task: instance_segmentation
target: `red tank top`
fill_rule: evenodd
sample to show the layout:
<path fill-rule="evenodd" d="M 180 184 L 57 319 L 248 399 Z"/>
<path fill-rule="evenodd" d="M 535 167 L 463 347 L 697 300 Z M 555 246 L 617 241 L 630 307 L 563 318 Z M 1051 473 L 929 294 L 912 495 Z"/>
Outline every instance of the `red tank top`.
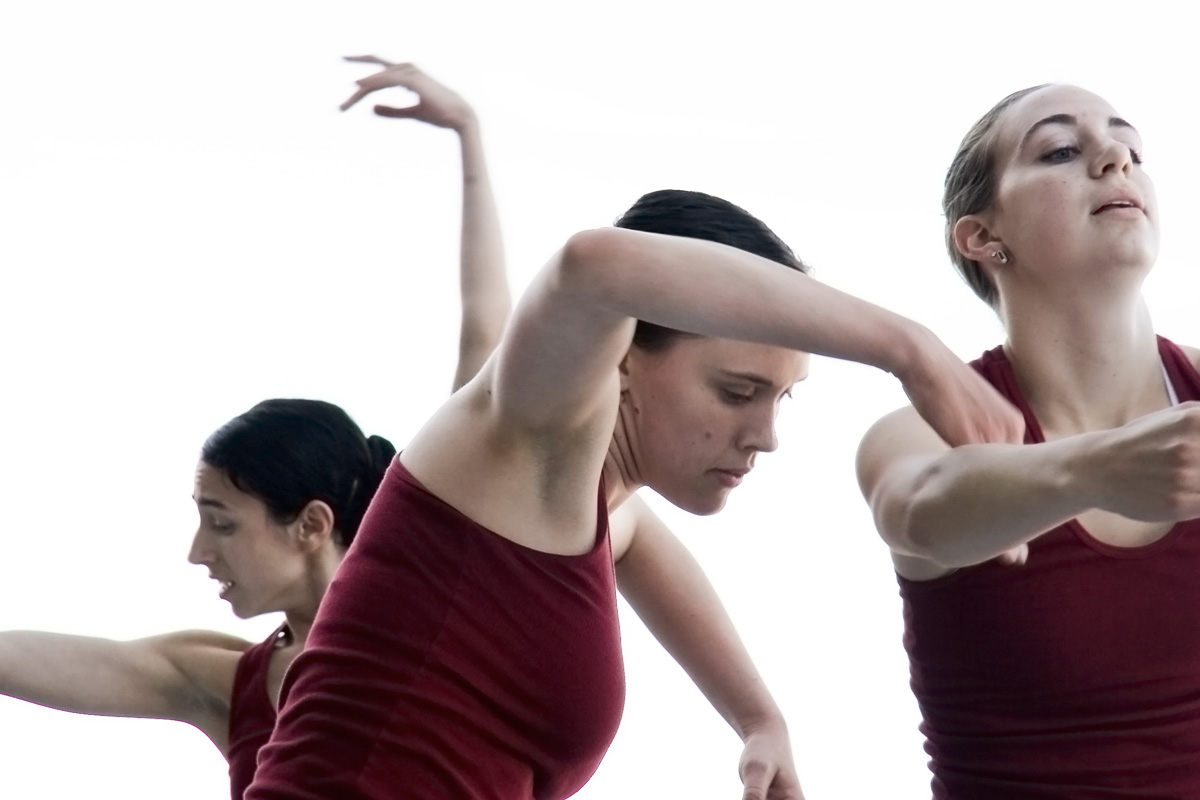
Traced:
<path fill-rule="evenodd" d="M 255 773 L 258 751 L 268 740 L 276 722 L 276 712 L 269 695 L 268 678 L 270 659 L 280 640 L 288 636 L 286 622 L 264 641 L 249 648 L 242 654 L 237 666 L 230 709 L 229 738 L 227 752 L 232 800 L 241 800 Z"/>
<path fill-rule="evenodd" d="M 990 561 L 925 583 L 900 579 L 912 687 L 921 708 L 934 797 L 967 800 L 1062 798 L 1200 798 L 1200 520 L 1179 523 L 1160 539 L 1144 547 L 1122 548 L 1101 543 L 1073 519 L 1030 542 L 1028 564 L 1008 567 Z M 1025 414 L 1027 444 L 1044 441 L 1042 431 L 1023 396 L 1002 349 L 996 347 L 973 365 Z M 1168 376 L 1181 401 L 1200 399 L 1200 376 L 1182 351 L 1161 337 L 1158 346 Z"/>
<path fill-rule="evenodd" d="M 600 490 L 595 547 L 582 556 L 561 556 L 528 549 L 485 529 L 424 489 L 398 460 L 394 460 L 334 581 L 323 600 L 306 647 L 286 675 L 279 719 L 270 743 L 260 751 L 258 771 L 246 799 L 373 800 L 555 800 L 573 795 L 593 774 L 616 733 L 622 711 L 625 688 L 605 496 Z"/>

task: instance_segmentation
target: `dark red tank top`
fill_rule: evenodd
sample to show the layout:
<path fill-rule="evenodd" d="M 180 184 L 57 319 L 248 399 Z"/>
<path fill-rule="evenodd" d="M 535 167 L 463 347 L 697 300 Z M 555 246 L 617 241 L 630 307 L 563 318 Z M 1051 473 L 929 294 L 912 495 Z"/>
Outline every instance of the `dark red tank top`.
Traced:
<path fill-rule="evenodd" d="M 255 773 L 258 751 L 268 740 L 276 722 L 276 712 L 269 695 L 268 676 L 271 655 L 281 640 L 289 636 L 286 622 L 264 641 L 249 648 L 244 652 L 238 662 L 230 707 L 229 738 L 227 752 L 232 800 L 241 800 Z"/>
<path fill-rule="evenodd" d="M 1200 520 L 1179 523 L 1160 539 L 1144 547 L 1122 548 L 1101 543 L 1073 520 L 1031 541 L 1027 565 L 1007 567 L 990 561 L 926 583 L 899 579 L 905 622 L 904 643 L 910 658 L 911 684 L 921 709 L 934 797 L 967 800 L 1062 798 L 1200 798 Z M 1044 441 L 1041 429 L 1024 398 L 1001 347 L 987 353 L 973 365 L 1025 414 L 1027 444 Z M 1181 401 L 1200 399 L 1200 377 L 1182 350 L 1160 337 L 1159 348 L 1166 372 Z"/>
<path fill-rule="evenodd" d="M 573 795 L 592 776 L 616 733 L 623 707 L 625 687 L 605 495 L 600 489 L 595 547 L 582 556 L 561 556 L 528 549 L 485 529 L 424 489 L 398 460 L 393 462 L 334 581 L 323 600 L 306 647 L 286 675 L 279 719 L 270 743 L 260 751 L 258 772 L 246 800 L 305 798 L 312 800 L 555 800 Z"/>

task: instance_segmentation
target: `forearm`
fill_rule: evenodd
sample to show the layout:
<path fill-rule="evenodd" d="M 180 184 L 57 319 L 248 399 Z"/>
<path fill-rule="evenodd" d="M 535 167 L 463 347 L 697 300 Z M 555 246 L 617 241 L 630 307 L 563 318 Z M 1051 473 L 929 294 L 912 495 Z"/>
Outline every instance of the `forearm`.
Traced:
<path fill-rule="evenodd" d="M 506 267 L 500 221 L 487 168 L 479 121 L 472 113 L 458 130 L 462 154 L 463 193 L 460 256 L 461 319 L 459 359 L 452 389 L 457 390 L 475 375 L 499 342 L 511 308 L 511 298 L 506 275 Z"/>
<path fill-rule="evenodd" d="M 603 304 L 615 312 L 674 329 L 712 336 L 759 342 L 867 364 L 898 374 L 905 372 L 933 337 L 925 328 L 901 316 L 820 283 L 799 272 L 738 249 L 696 239 L 665 236 L 615 229 L 603 229 L 575 235 L 565 250 L 561 261 L 565 284 L 574 285 L 588 301 Z"/>
<path fill-rule="evenodd" d="M 663 541 L 656 549 L 664 558 L 651 558 L 638 551 L 639 546 L 650 543 L 636 541 L 617 566 L 618 582 L 623 595 L 656 638 L 688 674 L 720 715 L 730 724 L 743 740 L 756 731 L 766 728 L 786 729 L 783 718 L 711 585 L 691 554 L 668 533 L 672 541 Z"/>
<path fill-rule="evenodd" d="M 982 563 L 1031 540 L 1095 505 L 1081 488 L 1079 469 L 1081 437 L 1074 438 L 1040 445 L 979 445 L 954 448 L 927 462 L 894 468 L 870 499 L 879 531 L 897 553 L 921 557 L 946 567 L 959 567 Z"/>

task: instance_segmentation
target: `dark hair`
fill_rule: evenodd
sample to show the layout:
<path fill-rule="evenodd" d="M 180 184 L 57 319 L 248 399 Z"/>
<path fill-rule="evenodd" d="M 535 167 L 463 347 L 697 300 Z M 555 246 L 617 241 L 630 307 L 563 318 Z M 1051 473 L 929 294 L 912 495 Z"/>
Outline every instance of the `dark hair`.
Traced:
<path fill-rule="evenodd" d="M 997 184 L 995 172 L 995 127 L 1004 111 L 1020 99 L 1048 85 L 1042 84 L 1012 93 L 1000 101 L 973 125 L 960 144 L 946 175 L 942 205 L 946 221 L 945 237 L 950 257 L 961 276 L 971 289 L 994 309 L 998 307 L 999 296 L 996 287 L 977 262 L 964 256 L 957 248 L 954 239 L 954 227 L 962 217 L 986 211 L 994 202 Z"/>
<path fill-rule="evenodd" d="M 336 540 L 345 547 L 353 540 L 366 509 L 396 451 L 388 440 L 378 436 L 366 437 L 358 426 L 341 407 L 323 401 L 296 399 L 272 399 L 261 402 L 219 428 L 204 442 L 200 458 L 207 464 L 224 472 L 236 488 L 263 501 L 276 521 L 285 524 L 294 521 L 309 502 L 319 499 L 333 509 Z"/>
<path fill-rule="evenodd" d="M 761 221 L 741 208 L 721 198 L 698 192 L 678 190 L 660 190 L 643 195 L 613 224 L 620 228 L 706 240 L 734 247 L 774 261 L 807 274 L 809 269 L 778 236 Z M 638 320 L 632 343 L 645 350 L 661 350 L 675 338 L 686 334 L 682 332 Z"/>

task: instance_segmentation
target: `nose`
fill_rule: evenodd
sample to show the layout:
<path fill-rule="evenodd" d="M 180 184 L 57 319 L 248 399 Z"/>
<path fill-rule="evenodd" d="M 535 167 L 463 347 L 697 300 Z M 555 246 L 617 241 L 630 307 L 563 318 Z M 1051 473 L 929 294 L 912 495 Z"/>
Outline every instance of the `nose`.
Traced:
<path fill-rule="evenodd" d="M 213 561 L 211 548 L 207 544 L 205 535 L 202 529 L 198 529 L 193 538 L 188 555 L 188 559 L 189 563 L 200 565 L 210 564 Z"/>
<path fill-rule="evenodd" d="M 1098 156 L 1093 162 L 1092 177 L 1100 178 L 1111 172 L 1120 172 L 1129 175 L 1133 166 L 1133 156 L 1129 146 L 1110 137 L 1101 147 Z"/>
<path fill-rule="evenodd" d="M 748 449 L 760 452 L 774 452 L 778 447 L 778 440 L 776 430 L 776 417 L 777 407 L 767 406 L 753 414 L 744 426 L 740 443 L 741 449 Z"/>

